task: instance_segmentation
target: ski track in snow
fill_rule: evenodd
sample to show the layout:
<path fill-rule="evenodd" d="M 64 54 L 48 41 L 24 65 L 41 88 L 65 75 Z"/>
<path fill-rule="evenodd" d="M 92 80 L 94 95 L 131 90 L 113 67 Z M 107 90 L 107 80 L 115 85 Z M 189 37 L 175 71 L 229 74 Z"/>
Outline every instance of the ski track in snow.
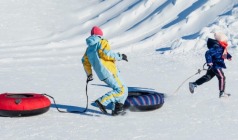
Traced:
<path fill-rule="evenodd" d="M 126 139 L 133 139 L 138 140 L 142 139 L 187 140 L 199 140 L 203 139 L 216 140 L 236 140 L 238 136 L 237 132 L 238 126 L 237 98 L 236 89 L 238 79 L 237 64 L 236 60 L 238 39 L 238 2 L 231 0 L 224 1 L 218 0 L 207 1 L 203 0 L 178 1 L 174 0 L 136 0 L 124 1 L 120 0 L 108 1 L 100 0 L 82 1 L 70 0 L 66 1 L 48 0 L 39 1 L 33 0 L 9 0 L 0 2 L 0 77 L 1 93 L 8 92 L 26 92 L 47 93 L 54 97 L 58 106 L 63 110 L 83 110 L 86 104 L 85 86 L 86 76 L 81 62 L 81 58 L 86 48 L 85 40 L 90 34 L 91 26 L 98 25 L 103 29 L 105 37 L 110 43 L 113 50 L 127 54 L 129 62 L 117 62 L 118 67 L 130 90 L 140 89 L 154 90 L 165 94 L 165 105 L 158 110 L 146 112 L 129 112 L 124 116 L 113 117 L 101 114 L 98 108 L 90 104 L 97 98 L 110 90 L 94 75 L 94 80 L 88 84 L 89 108 L 87 114 L 67 113 L 59 113 L 53 105 L 48 112 L 37 116 L 18 118 L 1 118 L 1 139 L 16 139 L 20 140 L 43 139 L 55 140 L 102 139 L 113 139 L 117 140 Z M 188 81 L 194 81 L 206 72 L 191 77 L 175 94 L 174 92 L 186 78 L 196 73 L 204 63 L 204 54 L 206 50 L 206 39 L 217 31 L 223 31 L 229 38 L 229 51 L 233 56 L 233 62 L 226 61 L 228 69 L 224 70 L 227 82 L 226 90 L 232 94 L 230 98 L 218 99 L 217 78 L 197 88 L 193 96 L 188 92 Z"/>

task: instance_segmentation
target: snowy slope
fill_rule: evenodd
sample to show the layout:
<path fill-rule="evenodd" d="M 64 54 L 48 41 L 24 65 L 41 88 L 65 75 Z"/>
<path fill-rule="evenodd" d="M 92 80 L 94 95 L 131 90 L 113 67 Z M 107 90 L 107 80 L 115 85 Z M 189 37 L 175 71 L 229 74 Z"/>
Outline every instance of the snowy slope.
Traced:
<path fill-rule="evenodd" d="M 52 106 L 47 113 L 37 116 L 21 118 L 10 118 L 0 117 L 1 123 L 0 139 L 7 140 L 15 139 L 22 140 L 41 139 L 48 140 L 109 139 L 122 140 L 141 139 L 186 140 L 199 140 L 203 139 L 216 140 L 236 140 L 238 136 L 238 114 L 237 110 L 238 100 L 237 90 L 238 78 L 237 66 L 238 20 L 238 0 L 191 0 L 187 1 L 177 0 L 115 0 L 111 1 L 97 0 L 67 0 L 62 1 L 54 0 L 0 0 L 0 7 L 0 86 L 0 93 L 9 92 L 27 92 L 46 93 L 52 95 L 62 110 L 84 109 L 86 102 L 85 88 L 86 84 L 86 76 L 81 62 L 81 58 L 86 48 L 85 38 L 89 36 L 91 27 L 97 25 L 103 29 L 105 37 L 110 43 L 113 50 L 127 54 L 129 62 L 116 62 L 130 90 L 139 89 L 154 90 L 165 94 L 165 103 L 163 107 L 157 110 L 148 112 L 128 112 L 126 116 L 113 117 L 101 114 L 98 108 L 91 105 L 94 100 L 105 93 L 111 90 L 95 76 L 93 81 L 88 85 L 89 109 L 86 114 L 60 113 Z M 226 61 L 228 69 L 224 70 L 226 77 L 226 91 L 232 94 L 230 99 L 218 99 L 218 82 L 216 78 L 197 88 L 195 93 L 191 95 L 188 89 L 188 82 L 195 80 L 204 74 L 204 71 L 199 75 L 194 75 L 205 63 L 204 54 L 206 50 L 206 37 L 213 37 L 213 32 L 222 31 L 229 37 L 229 51 L 233 56 L 233 61 Z M 193 75 L 194 76 L 182 85 L 183 81 Z M 180 86 L 179 90 L 174 92 Z"/>

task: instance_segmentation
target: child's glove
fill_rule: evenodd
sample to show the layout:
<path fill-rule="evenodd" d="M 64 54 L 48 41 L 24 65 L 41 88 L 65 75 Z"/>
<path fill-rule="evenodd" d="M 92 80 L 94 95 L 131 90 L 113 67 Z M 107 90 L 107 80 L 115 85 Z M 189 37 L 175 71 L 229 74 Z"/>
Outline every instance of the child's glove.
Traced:
<path fill-rule="evenodd" d="M 209 70 L 212 68 L 213 64 L 214 63 L 207 63 L 208 69 Z"/>
<path fill-rule="evenodd" d="M 232 57 L 229 53 L 227 56 L 227 60 L 231 61 L 232 59 Z"/>
<path fill-rule="evenodd" d="M 128 62 L 127 56 L 125 54 L 121 54 L 122 56 L 122 60 L 124 60 Z"/>
<path fill-rule="evenodd" d="M 88 82 L 93 80 L 93 75 L 91 73 L 89 76 L 88 74 L 87 81 Z"/>

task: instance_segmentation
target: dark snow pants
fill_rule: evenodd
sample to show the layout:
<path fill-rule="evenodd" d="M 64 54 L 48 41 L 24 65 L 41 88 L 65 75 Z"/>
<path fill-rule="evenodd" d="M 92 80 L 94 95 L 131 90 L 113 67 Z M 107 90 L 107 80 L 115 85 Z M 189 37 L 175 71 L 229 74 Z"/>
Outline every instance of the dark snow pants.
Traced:
<path fill-rule="evenodd" d="M 224 92 L 225 88 L 225 80 L 226 78 L 221 68 L 219 69 L 213 69 L 207 70 L 207 73 L 203 76 L 197 80 L 195 82 L 196 85 L 201 85 L 206 82 L 207 82 L 213 78 L 215 75 L 218 79 L 219 83 L 219 90 L 222 92 Z"/>

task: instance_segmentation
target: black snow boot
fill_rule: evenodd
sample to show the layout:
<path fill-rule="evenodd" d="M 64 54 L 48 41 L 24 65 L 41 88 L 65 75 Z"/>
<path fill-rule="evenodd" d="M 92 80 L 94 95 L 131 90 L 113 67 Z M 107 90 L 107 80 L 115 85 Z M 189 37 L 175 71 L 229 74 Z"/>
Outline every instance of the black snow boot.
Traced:
<path fill-rule="evenodd" d="M 107 112 L 105 106 L 104 106 L 97 100 L 96 99 L 95 103 L 99 108 L 100 109 L 102 113 L 107 114 Z"/>
<path fill-rule="evenodd" d="M 193 82 L 189 82 L 189 89 L 192 94 L 194 93 L 194 88 L 198 86 Z"/>
<path fill-rule="evenodd" d="M 112 111 L 112 116 L 115 116 L 121 114 L 122 116 L 125 112 L 123 106 L 123 104 L 121 103 L 117 103 L 116 101 L 115 105 L 115 109 L 113 110 Z"/>
<path fill-rule="evenodd" d="M 219 98 L 221 98 L 223 96 L 224 92 L 220 92 L 219 94 Z"/>
<path fill-rule="evenodd" d="M 231 94 L 223 92 L 224 91 L 220 91 L 219 96 L 219 98 L 224 97 L 229 97 Z"/>

